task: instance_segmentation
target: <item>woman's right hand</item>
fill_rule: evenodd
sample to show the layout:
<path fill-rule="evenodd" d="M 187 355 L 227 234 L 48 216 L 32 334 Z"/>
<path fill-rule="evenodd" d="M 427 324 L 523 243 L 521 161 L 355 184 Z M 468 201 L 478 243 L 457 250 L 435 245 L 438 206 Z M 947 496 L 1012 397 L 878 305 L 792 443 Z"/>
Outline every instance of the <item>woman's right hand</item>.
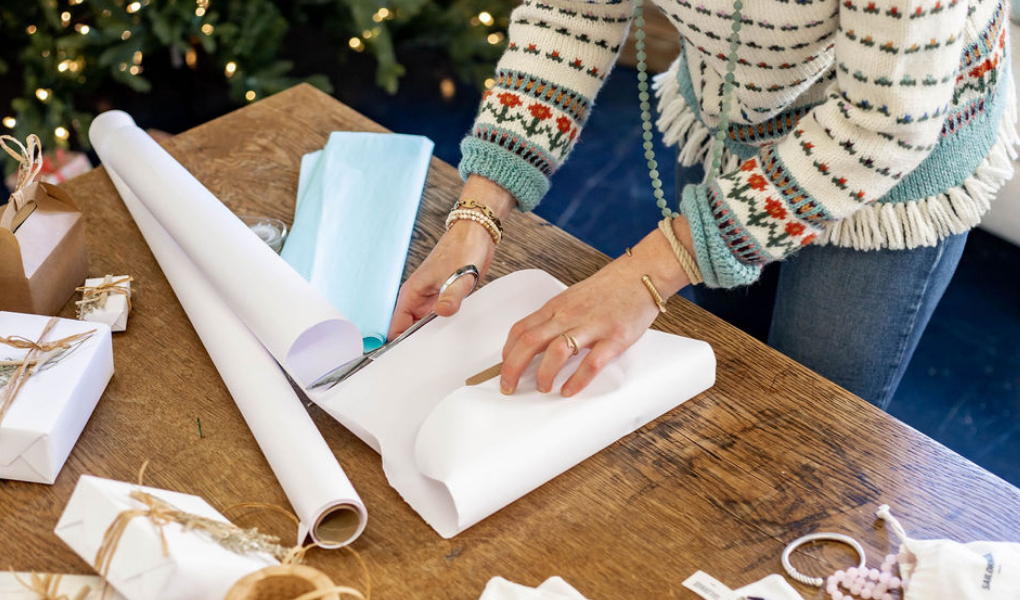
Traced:
<path fill-rule="evenodd" d="M 453 315 L 459 310 L 461 302 L 473 289 L 473 280 L 469 277 L 461 277 L 439 297 L 440 288 L 455 271 L 467 265 L 476 265 L 481 278 L 485 276 L 494 255 L 495 245 L 488 231 L 478 223 L 468 220 L 461 220 L 453 223 L 449 230 L 444 234 L 428 256 L 401 287 L 391 322 L 388 339 L 393 339 L 432 310 L 438 315 L 446 317 Z M 503 220 L 517 202 L 505 189 L 478 175 L 470 175 L 461 194 L 462 199 L 470 198 L 491 208 Z"/>

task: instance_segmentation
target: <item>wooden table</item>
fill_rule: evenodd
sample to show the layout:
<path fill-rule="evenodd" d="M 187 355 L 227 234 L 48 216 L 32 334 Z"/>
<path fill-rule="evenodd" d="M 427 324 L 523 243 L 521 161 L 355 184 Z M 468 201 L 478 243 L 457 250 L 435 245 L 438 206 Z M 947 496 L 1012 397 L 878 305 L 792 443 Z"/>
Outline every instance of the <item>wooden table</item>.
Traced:
<path fill-rule="evenodd" d="M 376 599 L 477 598 L 489 577 L 500 575 L 531 586 L 559 574 L 589 597 L 600 599 L 694 597 L 680 582 L 700 568 L 734 587 L 781 570 L 779 556 L 786 542 L 811 531 L 851 533 L 865 544 L 875 567 L 890 547 L 889 536 L 873 519 L 878 504 L 890 503 L 909 531 L 919 536 L 1020 541 L 1020 491 L 826 380 L 676 296 L 655 327 L 711 342 L 718 359 L 717 385 L 453 539 L 443 540 L 388 486 L 377 454 L 313 405 L 311 414 L 364 500 L 370 513 L 368 529 L 354 545 L 370 569 Z M 0 481 L 0 566 L 26 570 L 87 573 L 91 569 L 51 533 L 80 474 L 134 481 L 143 460 L 149 459 L 146 484 L 201 495 L 219 508 L 250 500 L 287 505 L 286 499 L 158 266 L 102 168 L 64 184 L 86 210 L 90 274 L 132 274 L 137 292 L 128 331 L 114 337 L 116 374 L 54 486 Z M 323 146 L 332 130 L 384 131 L 379 126 L 310 86 L 298 86 L 172 138 L 166 148 L 233 210 L 291 220 L 301 155 Z M 531 214 L 512 216 L 490 277 L 537 265 L 570 284 L 594 273 L 608 258 Z M 434 158 L 407 269 L 417 266 L 440 235 L 444 215 L 456 198 L 461 182 L 454 168 Z M 358 585 L 358 571 L 347 553 L 313 552 L 310 561 L 335 577 Z M 827 545 L 812 550 L 796 564 L 816 573 L 850 560 L 849 552 Z M 245 520 L 290 535 L 285 521 L 256 515 Z M 811 598 L 818 592 L 800 587 Z"/>

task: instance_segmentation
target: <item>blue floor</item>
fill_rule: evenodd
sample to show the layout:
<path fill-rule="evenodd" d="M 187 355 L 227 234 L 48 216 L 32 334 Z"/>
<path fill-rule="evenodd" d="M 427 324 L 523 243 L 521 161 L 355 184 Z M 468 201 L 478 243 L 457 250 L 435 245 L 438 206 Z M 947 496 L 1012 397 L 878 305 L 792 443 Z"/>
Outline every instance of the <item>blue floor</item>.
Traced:
<path fill-rule="evenodd" d="M 1020 487 L 1020 343 L 1020 249 L 978 229 L 971 234 L 958 272 L 930 323 L 890 409 L 891 414 L 993 472 Z M 569 161 L 555 176 L 552 190 L 537 210 L 540 215 L 607 254 L 617 255 L 654 228 L 658 217 L 641 148 L 635 70 L 616 69 L 600 94 L 597 107 Z M 470 127 L 479 97 L 477 91 L 460 87 L 454 99 L 443 101 L 438 93 L 438 84 L 425 78 L 405 81 L 399 96 L 384 99 L 371 89 L 337 90 L 338 97 L 394 131 L 427 135 L 436 142 L 435 155 L 455 165 L 459 159 L 458 142 Z M 673 152 L 657 147 L 665 190 L 674 190 Z"/>

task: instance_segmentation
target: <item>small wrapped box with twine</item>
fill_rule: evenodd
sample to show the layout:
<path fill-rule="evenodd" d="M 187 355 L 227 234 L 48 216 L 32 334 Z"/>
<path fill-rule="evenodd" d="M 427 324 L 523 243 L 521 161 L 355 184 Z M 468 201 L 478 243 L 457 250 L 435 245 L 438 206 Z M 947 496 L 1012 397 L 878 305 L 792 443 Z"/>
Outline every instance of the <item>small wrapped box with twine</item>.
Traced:
<path fill-rule="evenodd" d="M 55 480 L 113 374 L 113 360 L 110 328 L 105 325 L 58 318 L 7 312 L 0 312 L 0 478 L 52 484 Z"/>
<path fill-rule="evenodd" d="M 80 477 L 54 532 L 128 600 L 157 600 L 175 598 L 223 598 L 236 581 L 251 573 L 280 564 L 276 556 L 285 551 L 275 538 L 235 526 L 201 497 L 85 475 Z"/>
<path fill-rule="evenodd" d="M 131 283 L 134 279 L 129 276 L 114 276 L 109 274 L 104 277 L 90 278 L 85 280 L 85 285 L 75 289 L 82 293 L 82 299 L 76 301 L 77 311 L 77 319 L 85 321 L 103 323 L 109 326 L 113 332 L 121 332 L 125 330 L 128 318 L 132 305 L 132 294 Z"/>

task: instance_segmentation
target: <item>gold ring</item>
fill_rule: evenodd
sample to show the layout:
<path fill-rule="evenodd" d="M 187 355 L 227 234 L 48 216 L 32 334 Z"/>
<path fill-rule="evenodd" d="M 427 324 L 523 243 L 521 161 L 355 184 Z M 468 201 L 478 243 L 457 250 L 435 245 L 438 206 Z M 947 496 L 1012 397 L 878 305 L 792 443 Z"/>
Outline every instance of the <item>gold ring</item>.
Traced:
<path fill-rule="evenodd" d="M 565 332 L 560 335 L 565 340 L 572 352 L 572 355 L 577 355 L 579 352 L 579 347 L 577 342 L 575 338 Z"/>

